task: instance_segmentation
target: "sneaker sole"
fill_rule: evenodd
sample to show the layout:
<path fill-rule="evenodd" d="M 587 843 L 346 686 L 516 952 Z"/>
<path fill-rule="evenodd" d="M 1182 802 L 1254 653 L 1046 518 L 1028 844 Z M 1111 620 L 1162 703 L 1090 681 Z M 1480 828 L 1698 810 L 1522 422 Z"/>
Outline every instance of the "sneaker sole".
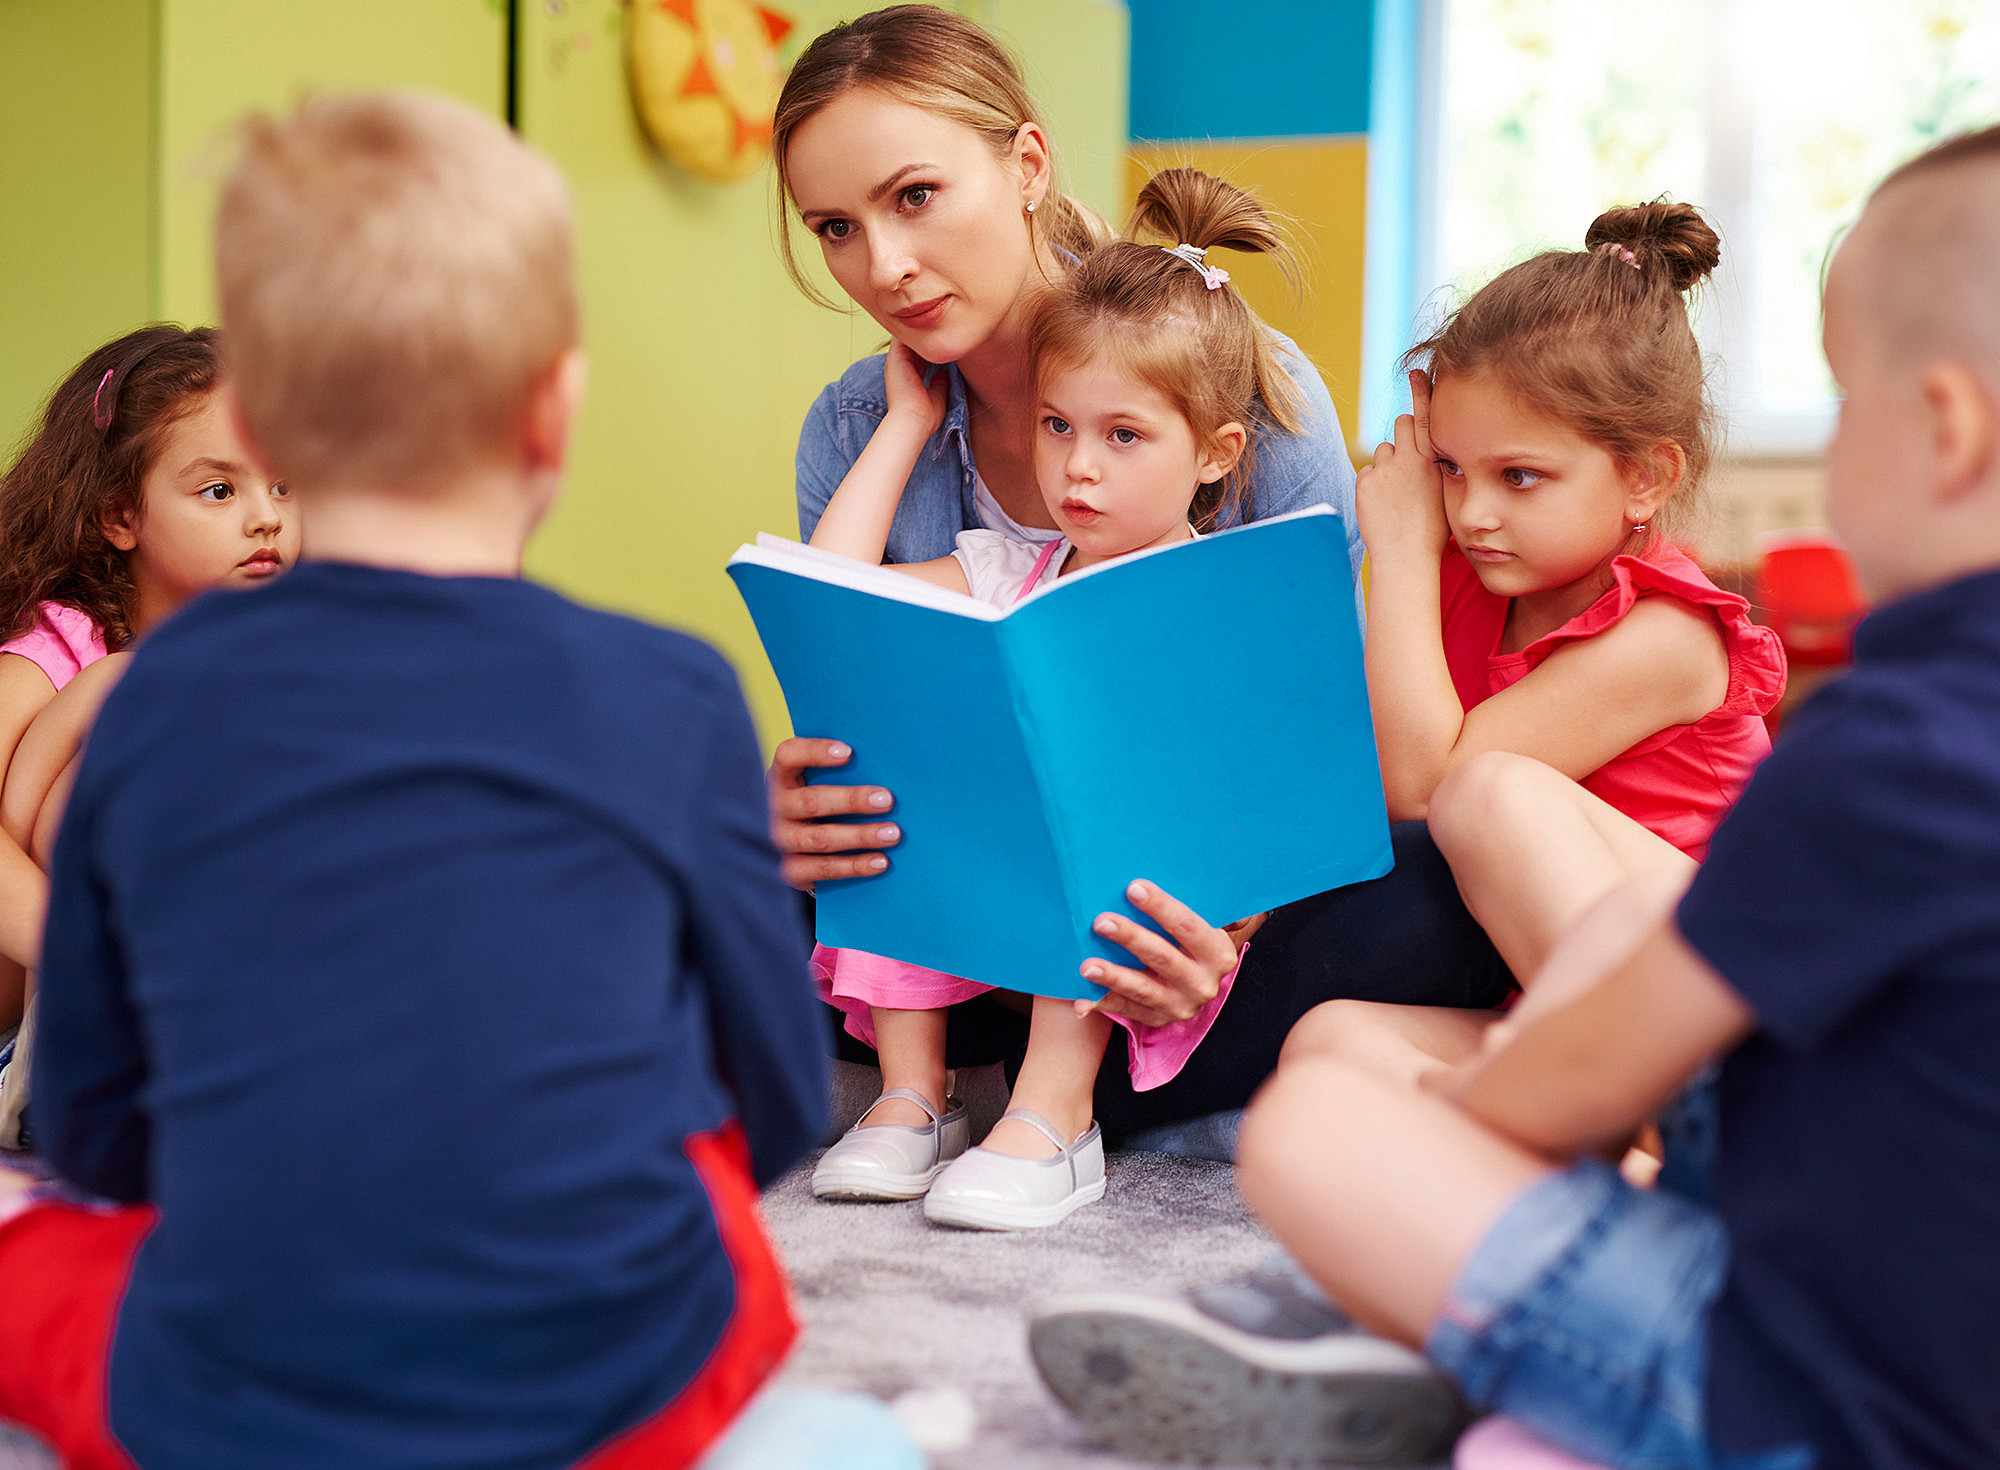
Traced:
<path fill-rule="evenodd" d="M 1395 1344 L 1357 1333 L 1299 1341 L 1258 1338 L 1209 1319 L 1181 1301 L 1106 1297 L 1099 1303 L 1078 1297 L 1032 1320 L 1030 1350 L 1044 1381 L 1094 1440 L 1138 1458 L 1269 1465 L 1426 1465 L 1442 1463 L 1470 1416 L 1454 1387 L 1417 1355 Z"/>
<path fill-rule="evenodd" d="M 815 1173 L 811 1182 L 811 1193 L 818 1199 L 863 1202 L 905 1202 L 925 1196 L 943 1164 L 921 1176 L 906 1176 L 901 1180 L 888 1181 L 878 1172 L 848 1172 L 837 1169 Z"/>
<path fill-rule="evenodd" d="M 1011 1205 L 984 1200 L 961 1201 L 931 1193 L 926 1199 L 924 1214 L 932 1223 L 959 1228 L 994 1231 L 1013 1231 L 1044 1228 L 1055 1225 L 1079 1208 L 1099 1200 L 1105 1192 L 1105 1180 L 1099 1179 L 1076 1190 L 1062 1200 L 1049 1205 Z"/>

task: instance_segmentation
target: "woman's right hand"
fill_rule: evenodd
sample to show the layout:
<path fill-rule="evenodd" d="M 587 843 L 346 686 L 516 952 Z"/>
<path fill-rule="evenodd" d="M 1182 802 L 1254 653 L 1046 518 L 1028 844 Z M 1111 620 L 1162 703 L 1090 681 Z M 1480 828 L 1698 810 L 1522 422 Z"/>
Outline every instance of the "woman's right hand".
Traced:
<path fill-rule="evenodd" d="M 892 822 L 850 824 L 821 819 L 851 815 L 882 817 L 893 807 L 893 796 L 883 788 L 806 784 L 808 770 L 841 766 L 851 759 L 852 751 L 839 741 L 793 736 L 777 746 L 768 778 L 773 841 L 783 855 L 784 880 L 802 891 L 810 891 L 819 880 L 872 876 L 888 869 L 888 859 L 877 850 L 900 842 L 900 829 Z"/>
<path fill-rule="evenodd" d="M 1357 522 L 1364 544 L 1378 563 L 1383 555 L 1407 550 L 1434 559 L 1442 555 L 1451 533 L 1444 512 L 1442 474 L 1429 437 L 1431 379 L 1418 369 L 1409 373 L 1413 412 L 1397 418 L 1394 441 L 1378 445 L 1372 464 L 1357 472 Z"/>
<path fill-rule="evenodd" d="M 886 420 L 898 420 L 922 431 L 918 437 L 926 440 L 939 429 L 945 414 L 949 390 L 948 373 L 943 369 L 934 367 L 898 340 L 890 345 L 885 370 L 885 382 L 888 400 Z"/>

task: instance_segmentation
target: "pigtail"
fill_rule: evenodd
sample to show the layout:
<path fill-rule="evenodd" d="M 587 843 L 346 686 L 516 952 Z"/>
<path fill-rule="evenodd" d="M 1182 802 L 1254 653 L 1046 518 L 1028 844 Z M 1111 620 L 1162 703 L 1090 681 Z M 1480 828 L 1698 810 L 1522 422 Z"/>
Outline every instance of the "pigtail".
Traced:
<path fill-rule="evenodd" d="M 1166 168 L 1148 180 L 1139 193 L 1126 232 L 1132 239 L 1155 238 L 1168 245 L 1187 244 L 1203 251 L 1228 249 L 1272 257 L 1291 284 L 1298 285 L 1296 258 L 1277 219 L 1249 193 L 1221 179 L 1190 167 Z M 1299 433 L 1303 419 L 1303 401 L 1294 382 L 1280 361 L 1275 335 L 1245 305 L 1244 310 L 1253 324 L 1255 391 L 1271 421 L 1286 432 Z"/>

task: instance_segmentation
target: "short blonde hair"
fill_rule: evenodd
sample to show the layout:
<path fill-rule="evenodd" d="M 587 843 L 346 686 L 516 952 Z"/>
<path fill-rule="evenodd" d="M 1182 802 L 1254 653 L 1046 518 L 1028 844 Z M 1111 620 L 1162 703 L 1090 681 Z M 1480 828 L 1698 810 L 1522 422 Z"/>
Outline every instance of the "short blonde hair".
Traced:
<path fill-rule="evenodd" d="M 579 338 L 579 310 L 573 276 L 572 215 L 567 190 L 556 168 L 501 124 L 457 101 L 417 91 L 334 94 L 306 101 L 286 120 L 255 113 L 242 123 L 242 158 L 225 184 L 216 225 L 218 282 L 228 361 L 250 425 L 277 468 L 296 483 L 356 482 L 417 487 L 435 482 L 487 454 L 516 428 L 532 387 Z"/>

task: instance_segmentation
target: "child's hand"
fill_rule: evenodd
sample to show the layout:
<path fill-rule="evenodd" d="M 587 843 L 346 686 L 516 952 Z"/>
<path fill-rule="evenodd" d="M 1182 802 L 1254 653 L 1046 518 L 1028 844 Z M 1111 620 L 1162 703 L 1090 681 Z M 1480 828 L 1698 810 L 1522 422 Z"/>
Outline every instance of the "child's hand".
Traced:
<path fill-rule="evenodd" d="M 1429 438 L 1430 379 L 1420 370 L 1409 373 L 1414 413 L 1400 416 L 1395 423 L 1395 442 L 1379 444 L 1372 464 L 1358 472 L 1356 493 L 1359 528 L 1366 548 L 1377 558 L 1387 552 L 1409 552 L 1441 557 L 1450 533 L 1444 512 L 1442 478 Z"/>
<path fill-rule="evenodd" d="M 919 438 L 928 439 L 942 424 L 948 398 L 948 373 L 942 368 L 934 367 L 901 342 L 893 342 L 888 352 L 885 375 L 888 400 L 886 422 L 893 420 L 921 430 Z"/>
<path fill-rule="evenodd" d="M 1077 1001 L 1079 1016 L 1097 1010 L 1157 1027 L 1191 1018 L 1219 992 L 1222 978 L 1238 966 L 1238 949 L 1229 936 L 1151 883 L 1133 882 L 1126 893 L 1133 904 L 1160 924 L 1168 938 L 1116 914 L 1100 914 L 1094 925 L 1095 932 L 1128 950 L 1146 968 L 1134 969 L 1091 958 L 1080 967 L 1082 975 L 1110 992 L 1094 1003 Z"/>

